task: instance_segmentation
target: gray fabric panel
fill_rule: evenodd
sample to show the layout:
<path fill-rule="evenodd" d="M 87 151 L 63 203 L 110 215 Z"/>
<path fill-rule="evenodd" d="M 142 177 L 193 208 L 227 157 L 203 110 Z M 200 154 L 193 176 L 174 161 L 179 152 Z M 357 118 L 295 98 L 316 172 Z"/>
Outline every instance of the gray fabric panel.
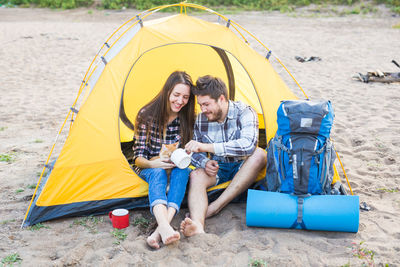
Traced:
<path fill-rule="evenodd" d="M 105 56 L 104 56 L 108 63 L 109 62 L 129 43 L 129 42 L 136 34 L 140 29 L 141 28 L 139 24 L 137 24 L 133 27 L 121 37 L 115 45 L 109 50 Z"/>
<path fill-rule="evenodd" d="M 98 64 L 95 71 L 94 72 L 91 76 L 88 82 L 88 83 L 90 86 L 90 90 L 92 91 L 100 76 L 104 69 L 105 65 L 103 64 Z"/>
<path fill-rule="evenodd" d="M 105 64 L 98 64 L 96 69 L 90 78 L 91 79 L 87 82 L 90 86 L 90 94 L 98 80 L 102 72 L 103 72 L 106 62 L 110 62 L 129 42 L 135 35 L 140 29 L 140 26 L 137 24 L 133 27 L 121 37 L 115 45 L 109 50 L 105 56 L 100 58 L 104 59 L 103 61 Z"/>
<path fill-rule="evenodd" d="M 318 134 L 320 130 L 322 120 L 328 112 L 327 105 L 327 101 L 308 101 L 306 102 L 294 101 L 285 103 L 284 110 L 288 117 L 290 121 L 290 127 L 293 133 L 311 133 Z"/>

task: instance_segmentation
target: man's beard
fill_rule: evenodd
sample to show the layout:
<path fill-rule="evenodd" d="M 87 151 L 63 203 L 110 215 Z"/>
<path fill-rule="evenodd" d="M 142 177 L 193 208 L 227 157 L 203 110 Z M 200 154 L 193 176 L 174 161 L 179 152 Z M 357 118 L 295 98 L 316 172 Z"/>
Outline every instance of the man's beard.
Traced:
<path fill-rule="evenodd" d="M 215 114 L 214 118 L 210 118 L 212 119 L 208 118 L 208 119 L 210 122 L 214 122 L 219 121 L 222 117 L 222 109 L 219 109 Z"/>

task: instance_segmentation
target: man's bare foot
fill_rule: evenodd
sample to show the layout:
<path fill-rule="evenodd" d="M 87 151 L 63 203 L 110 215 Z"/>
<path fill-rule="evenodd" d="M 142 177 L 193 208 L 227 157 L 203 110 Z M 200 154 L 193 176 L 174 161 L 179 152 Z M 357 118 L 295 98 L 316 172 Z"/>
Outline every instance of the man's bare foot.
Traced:
<path fill-rule="evenodd" d="M 167 245 L 179 240 L 180 239 L 180 235 L 179 232 L 176 231 L 169 225 L 165 227 L 158 227 L 161 239 L 164 244 Z"/>
<path fill-rule="evenodd" d="M 201 224 L 191 220 L 190 218 L 185 218 L 181 223 L 180 227 L 180 231 L 186 236 L 189 237 L 197 234 L 204 233 L 205 233 Z"/>
<path fill-rule="evenodd" d="M 160 248 L 160 244 L 161 238 L 159 231 L 158 233 L 158 228 L 146 239 L 147 243 L 151 248 L 155 249 L 159 249 Z"/>

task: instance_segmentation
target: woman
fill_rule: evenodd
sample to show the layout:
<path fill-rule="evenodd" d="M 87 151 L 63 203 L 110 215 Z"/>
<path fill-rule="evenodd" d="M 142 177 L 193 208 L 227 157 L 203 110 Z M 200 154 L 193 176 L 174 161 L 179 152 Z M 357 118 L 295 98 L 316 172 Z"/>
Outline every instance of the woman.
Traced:
<path fill-rule="evenodd" d="M 181 147 L 191 140 L 192 136 L 195 116 L 194 111 L 194 96 L 191 91 L 193 85 L 191 78 L 187 73 L 179 71 L 175 71 L 168 78 L 159 94 L 150 102 L 141 108 L 136 119 L 135 128 L 134 144 L 133 148 L 134 152 L 134 156 L 135 170 L 142 179 L 149 183 L 149 193 L 150 211 L 155 217 L 159 227 L 147 239 L 148 245 L 153 248 L 158 249 L 161 241 L 165 244 L 169 244 L 180 239 L 180 234 L 171 227 L 170 223 L 174 215 L 178 212 L 185 193 L 186 187 L 191 169 L 179 169 L 174 164 L 162 157 L 159 157 L 162 144 L 172 144 L 178 142 Z M 167 170 L 170 170 L 170 181 L 168 194 L 166 194 L 168 179 Z"/>

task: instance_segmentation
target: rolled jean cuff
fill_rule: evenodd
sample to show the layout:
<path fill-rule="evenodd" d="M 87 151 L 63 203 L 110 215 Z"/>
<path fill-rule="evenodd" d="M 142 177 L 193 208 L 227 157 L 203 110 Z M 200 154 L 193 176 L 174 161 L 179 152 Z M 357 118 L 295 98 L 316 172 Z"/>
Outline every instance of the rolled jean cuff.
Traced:
<path fill-rule="evenodd" d="M 153 208 L 155 205 L 162 204 L 166 206 L 167 206 L 167 201 L 162 199 L 157 199 L 153 201 L 150 205 L 150 211 L 152 215 L 154 215 L 153 212 Z"/>
<path fill-rule="evenodd" d="M 176 203 L 172 202 L 168 202 L 168 208 L 171 207 L 175 209 L 176 209 L 176 215 L 178 213 L 180 208 L 179 207 Z"/>

